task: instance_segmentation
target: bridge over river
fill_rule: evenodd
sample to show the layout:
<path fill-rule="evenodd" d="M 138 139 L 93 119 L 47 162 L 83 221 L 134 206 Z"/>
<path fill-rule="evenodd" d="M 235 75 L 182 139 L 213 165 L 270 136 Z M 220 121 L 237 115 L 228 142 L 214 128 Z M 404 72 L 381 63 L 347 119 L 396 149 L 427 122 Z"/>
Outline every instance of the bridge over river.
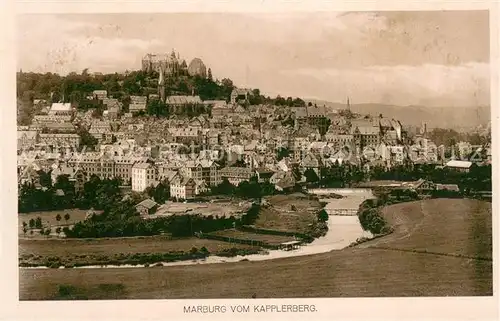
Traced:
<path fill-rule="evenodd" d="M 317 195 L 321 202 L 325 202 L 329 203 L 324 207 L 327 213 L 332 216 L 356 216 L 359 206 L 364 200 L 374 198 L 374 196 L 371 189 L 363 188 L 326 188 L 322 189 L 312 189 L 308 190 L 309 193 Z M 328 198 L 328 195 L 339 195 L 343 198 Z"/>
<path fill-rule="evenodd" d="M 328 226 L 328 231 L 326 235 L 315 239 L 312 243 L 304 245 L 292 251 L 272 250 L 265 254 L 257 254 L 244 256 L 228 257 L 209 256 L 205 259 L 191 261 L 169 262 L 163 262 L 163 266 L 202 264 L 214 263 L 237 262 L 243 259 L 251 261 L 257 261 L 323 253 L 335 250 L 339 250 L 348 246 L 359 238 L 364 237 L 372 237 L 371 233 L 363 230 L 356 214 L 359 206 L 364 200 L 374 197 L 370 189 L 317 189 L 308 191 L 309 193 L 318 195 L 321 201 L 321 196 L 325 197 L 323 201 L 327 203 L 325 210 L 329 213 Z M 144 267 L 144 265 L 138 265 L 132 266 L 128 265 L 116 266 L 87 266 L 78 268 L 109 268 Z M 343 195 L 342 199 L 330 198 L 326 197 L 331 194 Z"/>

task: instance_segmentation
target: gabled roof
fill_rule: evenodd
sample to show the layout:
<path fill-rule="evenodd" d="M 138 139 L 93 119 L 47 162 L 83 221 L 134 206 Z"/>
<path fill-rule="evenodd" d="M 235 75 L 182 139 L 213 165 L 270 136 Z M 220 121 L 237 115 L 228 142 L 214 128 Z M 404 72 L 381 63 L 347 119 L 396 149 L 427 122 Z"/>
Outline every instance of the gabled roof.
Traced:
<path fill-rule="evenodd" d="M 238 105 L 234 108 L 233 112 L 234 111 L 236 113 L 243 113 L 247 111 L 242 107 L 243 106 Z"/>
<path fill-rule="evenodd" d="M 307 117 L 307 109 L 304 107 L 298 107 L 294 108 L 295 117 L 298 118 L 303 118 Z"/>
<path fill-rule="evenodd" d="M 168 104 L 177 104 L 200 103 L 201 105 L 202 101 L 199 96 L 168 96 L 166 99 L 165 103 Z"/>
<path fill-rule="evenodd" d="M 251 92 L 251 90 L 250 89 L 240 88 L 234 88 L 231 94 L 232 96 L 237 95 L 237 96 L 242 95 L 250 94 Z"/>
<path fill-rule="evenodd" d="M 133 168 L 138 169 L 147 169 L 153 165 L 147 162 L 138 162 L 133 165 Z"/>
<path fill-rule="evenodd" d="M 149 209 L 150 209 L 158 205 L 156 202 L 151 199 L 146 199 L 135 206 L 137 207 L 141 206 L 146 208 Z"/>
<path fill-rule="evenodd" d="M 392 127 L 392 124 L 390 119 L 386 118 L 379 118 L 379 125 L 382 127 L 390 127 L 388 128 Z"/>
<path fill-rule="evenodd" d="M 360 134 L 363 135 L 377 135 L 380 133 L 380 129 L 379 127 L 369 126 L 356 126 L 354 132 L 359 131 Z"/>
<path fill-rule="evenodd" d="M 145 110 L 146 108 L 146 103 L 130 103 L 129 108 L 130 111 Z"/>
<path fill-rule="evenodd" d="M 17 133 L 17 138 L 19 139 L 23 138 L 30 139 L 36 139 L 38 132 L 36 131 L 25 130 L 21 131 L 18 130 Z"/>

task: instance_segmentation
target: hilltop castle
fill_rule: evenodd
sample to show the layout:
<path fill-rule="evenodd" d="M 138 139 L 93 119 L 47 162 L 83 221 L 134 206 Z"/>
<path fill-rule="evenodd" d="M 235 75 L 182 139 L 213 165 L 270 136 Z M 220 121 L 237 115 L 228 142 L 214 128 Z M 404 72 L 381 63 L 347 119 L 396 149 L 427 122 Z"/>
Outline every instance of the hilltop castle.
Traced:
<path fill-rule="evenodd" d="M 154 71 L 160 74 L 161 72 L 165 76 L 175 76 L 188 73 L 192 76 L 198 75 L 204 78 L 206 77 L 206 67 L 199 58 L 194 58 L 189 65 L 189 67 L 184 59 L 181 60 L 179 53 L 172 50 L 171 54 L 153 54 L 149 53 L 144 56 L 142 60 L 142 70 L 146 72 L 150 72 Z"/>
<path fill-rule="evenodd" d="M 159 73 L 163 70 L 166 75 L 175 75 L 179 74 L 182 69 L 187 70 L 187 65 L 185 60 L 180 60 L 179 54 L 172 50 L 171 54 L 151 54 L 149 53 L 144 56 L 142 60 L 142 70 L 148 72 L 155 71 Z"/>

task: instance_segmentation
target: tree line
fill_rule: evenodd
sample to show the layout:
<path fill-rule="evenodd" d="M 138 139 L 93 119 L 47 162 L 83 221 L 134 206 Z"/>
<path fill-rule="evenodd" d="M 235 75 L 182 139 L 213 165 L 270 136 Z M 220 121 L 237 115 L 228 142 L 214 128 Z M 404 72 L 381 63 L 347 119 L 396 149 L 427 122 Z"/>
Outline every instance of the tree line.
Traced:
<path fill-rule="evenodd" d="M 210 194 L 215 195 L 226 195 L 235 196 L 246 199 L 259 199 L 265 196 L 277 194 L 278 192 L 273 184 L 267 182 L 259 183 L 254 175 L 249 181 L 243 181 L 236 186 L 230 183 L 227 179 L 223 179 L 221 183 L 211 188 Z"/>
<path fill-rule="evenodd" d="M 79 111 L 93 110 L 93 117 L 101 117 L 104 110 L 104 105 L 101 101 L 89 96 L 95 90 L 107 90 L 108 97 L 117 99 L 122 105 L 122 112 L 129 112 L 130 95 L 141 95 L 158 94 L 158 73 L 154 72 L 134 71 L 123 73 L 101 74 L 90 74 L 86 68 L 80 74 L 73 72 L 65 76 L 49 73 L 17 72 L 17 88 L 18 108 L 20 112 L 19 123 L 25 125 L 29 124 L 33 115 L 37 111 L 33 103 L 34 99 L 45 99 L 48 103 L 59 102 L 72 103 Z M 232 92 L 236 87 L 231 79 L 226 78 L 214 80 L 209 74 L 207 78 L 182 74 L 166 78 L 165 95 L 197 95 L 203 100 L 221 100 L 228 101 Z M 262 95 L 259 89 L 253 89 L 249 97 L 249 105 L 270 104 L 279 106 L 300 107 L 305 106 L 305 102 L 300 98 L 284 97 L 278 96 L 274 98 Z M 153 115 L 159 117 L 168 117 L 171 113 L 162 102 L 153 99 L 149 102 L 145 111 L 141 111 L 137 115 Z M 192 118 L 204 113 L 210 113 L 210 108 L 203 106 L 189 106 L 184 108 L 181 114 Z"/>
<path fill-rule="evenodd" d="M 55 184 L 52 185 L 52 180 L 50 174 L 43 171 L 39 171 L 40 181 L 40 186 L 28 182 L 21 185 L 18 195 L 18 212 L 23 213 L 37 211 L 46 211 L 76 208 L 85 209 L 93 208 L 97 210 L 102 210 L 113 204 L 122 197 L 120 189 L 121 179 L 101 179 L 93 174 L 83 186 L 83 189 L 75 191 L 75 182 L 69 179 L 69 175 L 59 175 L 56 180 Z"/>
<path fill-rule="evenodd" d="M 253 205 L 246 214 L 239 218 L 231 217 L 205 216 L 200 214 L 176 215 L 144 219 L 137 212 L 135 208 L 135 203 L 131 200 L 126 200 L 115 203 L 114 207 L 108 207 L 102 214 L 94 215 L 83 221 L 76 223 L 72 228 L 65 231 L 67 237 L 80 238 L 116 237 L 139 236 L 150 236 L 155 235 L 168 234 L 174 237 L 190 237 L 200 232 L 205 233 L 232 228 L 238 225 L 244 224 L 254 221 L 258 213 L 258 205 Z"/>
<path fill-rule="evenodd" d="M 442 184 L 457 184 L 461 190 L 468 192 L 479 191 L 492 191 L 492 172 L 491 165 L 472 165 L 469 172 L 461 172 L 451 168 L 437 166 L 433 164 L 406 164 L 398 165 L 388 168 L 381 166 L 373 166 L 368 169 L 363 168 L 363 166 L 352 165 L 348 163 L 340 164 L 336 161 L 332 166 L 326 167 L 322 167 L 319 171 L 319 176 L 313 168 L 307 168 L 303 174 L 297 173 L 300 176 L 304 176 L 309 186 L 337 188 L 349 187 L 356 184 L 369 180 L 418 181 L 416 180 L 423 179 Z"/>

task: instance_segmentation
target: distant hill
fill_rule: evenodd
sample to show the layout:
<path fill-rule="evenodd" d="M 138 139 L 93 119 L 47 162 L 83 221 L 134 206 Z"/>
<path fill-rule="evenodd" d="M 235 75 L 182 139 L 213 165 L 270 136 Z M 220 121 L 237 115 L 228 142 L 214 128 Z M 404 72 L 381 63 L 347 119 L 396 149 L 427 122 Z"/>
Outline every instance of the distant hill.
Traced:
<path fill-rule="evenodd" d="M 486 125 L 490 120 L 491 113 L 489 106 L 471 107 L 435 107 L 413 106 L 400 106 L 370 103 L 363 104 L 351 104 L 351 111 L 356 113 L 363 114 L 377 115 L 381 114 L 385 117 L 399 119 L 404 125 L 411 126 L 420 126 L 422 122 L 427 123 L 427 128 L 433 128 L 437 127 L 444 128 L 448 128 L 457 130 L 462 129 L 474 128 L 480 125 Z M 319 100 L 304 100 L 307 102 L 315 103 L 319 106 L 326 106 L 332 109 L 346 109 L 346 103 L 338 103 Z"/>

